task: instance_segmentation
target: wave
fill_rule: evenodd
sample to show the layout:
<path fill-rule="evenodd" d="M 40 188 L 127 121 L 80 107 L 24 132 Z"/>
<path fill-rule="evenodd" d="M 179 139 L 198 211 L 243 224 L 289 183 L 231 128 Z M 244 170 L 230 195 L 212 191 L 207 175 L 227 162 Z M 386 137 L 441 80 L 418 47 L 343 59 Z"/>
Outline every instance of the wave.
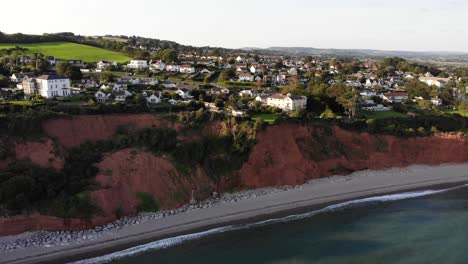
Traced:
<path fill-rule="evenodd" d="M 308 218 L 321 213 L 333 211 L 353 206 L 362 205 L 366 205 L 370 203 L 395 201 L 421 197 L 442 193 L 466 187 L 468 186 L 468 184 L 460 186 L 438 190 L 429 190 L 409 192 L 358 199 L 344 202 L 328 206 L 321 209 L 301 214 L 290 215 L 285 217 L 271 219 L 249 224 L 233 225 L 211 229 L 206 231 L 159 240 L 106 255 L 74 262 L 69 264 L 99 264 L 108 263 L 114 260 L 136 255 L 148 251 L 160 250 L 182 244 L 188 241 L 198 239 L 212 235 L 226 232 L 235 231 L 258 227 L 273 224 L 293 221 Z"/>

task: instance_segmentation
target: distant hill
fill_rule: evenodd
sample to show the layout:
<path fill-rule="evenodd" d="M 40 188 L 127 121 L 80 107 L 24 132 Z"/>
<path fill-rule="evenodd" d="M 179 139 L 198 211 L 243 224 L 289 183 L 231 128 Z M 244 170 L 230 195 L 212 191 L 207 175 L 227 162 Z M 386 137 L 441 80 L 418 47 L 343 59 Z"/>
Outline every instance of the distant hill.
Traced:
<path fill-rule="evenodd" d="M 74 43 L 64 42 L 46 42 L 42 43 L 20 44 L 13 43 L 11 44 L 0 44 L 0 49 L 6 49 L 13 48 L 17 46 L 28 49 L 27 54 L 40 53 L 47 56 L 53 56 L 57 59 L 61 59 L 65 60 L 72 59 L 77 59 L 82 60 L 88 62 L 96 62 L 101 60 L 114 61 L 122 63 L 130 60 L 130 58 L 118 52 L 108 50 L 92 46 Z"/>
<path fill-rule="evenodd" d="M 367 49 L 322 49 L 310 47 L 270 47 L 265 49 L 259 48 L 249 48 L 241 48 L 246 51 L 261 52 L 270 52 L 291 55 L 295 55 L 302 56 L 306 55 L 331 56 L 355 56 L 378 57 L 387 57 L 391 56 L 406 57 L 424 57 L 447 56 L 451 56 L 468 55 L 468 52 L 460 52 L 438 51 L 390 51 Z"/>

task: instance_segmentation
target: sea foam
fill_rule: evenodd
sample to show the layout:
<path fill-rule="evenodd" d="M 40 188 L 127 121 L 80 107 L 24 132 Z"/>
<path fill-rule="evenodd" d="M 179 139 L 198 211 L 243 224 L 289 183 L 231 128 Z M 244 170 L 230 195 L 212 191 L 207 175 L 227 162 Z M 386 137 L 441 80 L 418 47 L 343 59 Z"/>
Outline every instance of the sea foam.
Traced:
<path fill-rule="evenodd" d="M 139 254 L 147 251 L 151 251 L 163 249 L 179 245 L 191 240 L 199 239 L 205 237 L 215 234 L 252 228 L 272 224 L 288 222 L 308 218 L 321 213 L 338 210 L 352 206 L 365 205 L 370 203 L 396 201 L 427 196 L 446 192 L 466 187 L 468 186 L 468 184 L 460 186 L 438 190 L 429 190 L 409 192 L 371 197 L 353 200 L 331 205 L 318 210 L 316 210 L 301 214 L 290 215 L 285 217 L 266 220 L 248 224 L 234 225 L 211 229 L 203 232 L 194 233 L 160 240 L 137 246 L 124 250 L 101 256 L 70 263 L 73 264 L 101 264 L 110 262 L 114 260 Z"/>

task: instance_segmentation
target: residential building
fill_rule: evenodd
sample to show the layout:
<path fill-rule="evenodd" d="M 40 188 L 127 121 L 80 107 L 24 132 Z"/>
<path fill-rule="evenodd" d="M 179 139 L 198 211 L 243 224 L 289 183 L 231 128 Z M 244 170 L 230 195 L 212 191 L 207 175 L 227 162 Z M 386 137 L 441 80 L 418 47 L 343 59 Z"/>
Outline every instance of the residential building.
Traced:
<path fill-rule="evenodd" d="M 32 84 L 33 80 L 29 80 L 27 84 L 28 87 L 26 92 L 30 93 L 28 95 L 37 93 L 45 98 L 62 97 L 66 97 L 71 96 L 71 92 L 70 79 L 63 76 L 57 75 L 42 75 L 34 79 L 35 83 L 36 84 Z"/>
<path fill-rule="evenodd" d="M 184 89 L 178 89 L 175 93 L 179 95 L 182 99 L 186 100 L 191 99 L 194 97 L 192 96 L 191 96 L 189 91 L 188 90 L 183 88 Z"/>
<path fill-rule="evenodd" d="M 167 65 L 166 67 L 166 71 L 173 72 L 179 72 L 180 66 L 178 65 Z"/>
<path fill-rule="evenodd" d="M 158 61 L 151 61 L 150 63 L 150 67 L 149 65 L 150 70 L 155 71 L 162 71 L 166 69 L 166 64 L 160 60 Z"/>
<path fill-rule="evenodd" d="M 181 65 L 179 68 L 179 72 L 182 73 L 187 73 L 192 74 L 196 72 L 196 71 L 195 67 L 194 67 L 190 65 Z"/>
<path fill-rule="evenodd" d="M 146 69 L 148 68 L 148 64 L 146 60 L 131 60 L 129 64 L 127 64 L 127 67 L 131 69 Z"/>
<path fill-rule="evenodd" d="M 102 60 L 98 62 L 97 65 L 96 69 L 99 70 L 103 70 L 107 67 L 112 66 L 116 66 L 117 64 L 116 62 L 102 61 Z"/>
<path fill-rule="evenodd" d="M 157 104 L 161 103 L 162 99 L 162 94 L 160 91 L 157 95 L 156 92 L 150 91 L 143 91 L 142 95 L 144 96 L 148 104 Z"/>
<path fill-rule="evenodd" d="M 307 101 L 307 97 L 303 96 L 297 96 L 289 94 L 285 95 L 277 94 L 270 96 L 267 99 L 267 105 L 270 106 L 279 108 L 285 111 L 293 111 L 297 109 L 303 109 L 306 107 Z"/>
<path fill-rule="evenodd" d="M 390 92 L 382 95 L 382 99 L 392 103 L 401 103 L 407 100 L 408 98 L 408 94 L 405 92 Z"/>
<path fill-rule="evenodd" d="M 254 81 L 254 76 L 251 74 L 247 72 L 245 72 L 240 74 L 239 75 L 239 81 L 243 81 L 252 82 Z"/>
<path fill-rule="evenodd" d="M 420 77 L 419 80 L 429 85 L 430 86 L 435 86 L 439 88 L 441 88 L 445 87 L 450 80 L 449 78 L 430 77 L 429 77 Z"/>

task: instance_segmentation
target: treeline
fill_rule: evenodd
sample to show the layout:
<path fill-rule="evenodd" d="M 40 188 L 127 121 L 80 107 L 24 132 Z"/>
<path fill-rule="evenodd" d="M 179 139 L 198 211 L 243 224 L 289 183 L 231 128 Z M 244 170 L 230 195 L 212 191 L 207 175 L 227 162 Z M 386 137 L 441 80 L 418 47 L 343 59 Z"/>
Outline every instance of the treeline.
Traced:
<path fill-rule="evenodd" d="M 468 118 L 457 115 L 449 116 L 442 115 L 438 116 L 434 115 L 427 115 L 423 116 L 418 116 L 407 118 L 392 118 L 380 119 L 360 120 L 352 122 L 340 122 L 340 126 L 346 129 L 354 130 L 376 134 L 383 134 L 403 137 L 428 136 L 438 132 L 461 132 L 468 135 Z"/>

